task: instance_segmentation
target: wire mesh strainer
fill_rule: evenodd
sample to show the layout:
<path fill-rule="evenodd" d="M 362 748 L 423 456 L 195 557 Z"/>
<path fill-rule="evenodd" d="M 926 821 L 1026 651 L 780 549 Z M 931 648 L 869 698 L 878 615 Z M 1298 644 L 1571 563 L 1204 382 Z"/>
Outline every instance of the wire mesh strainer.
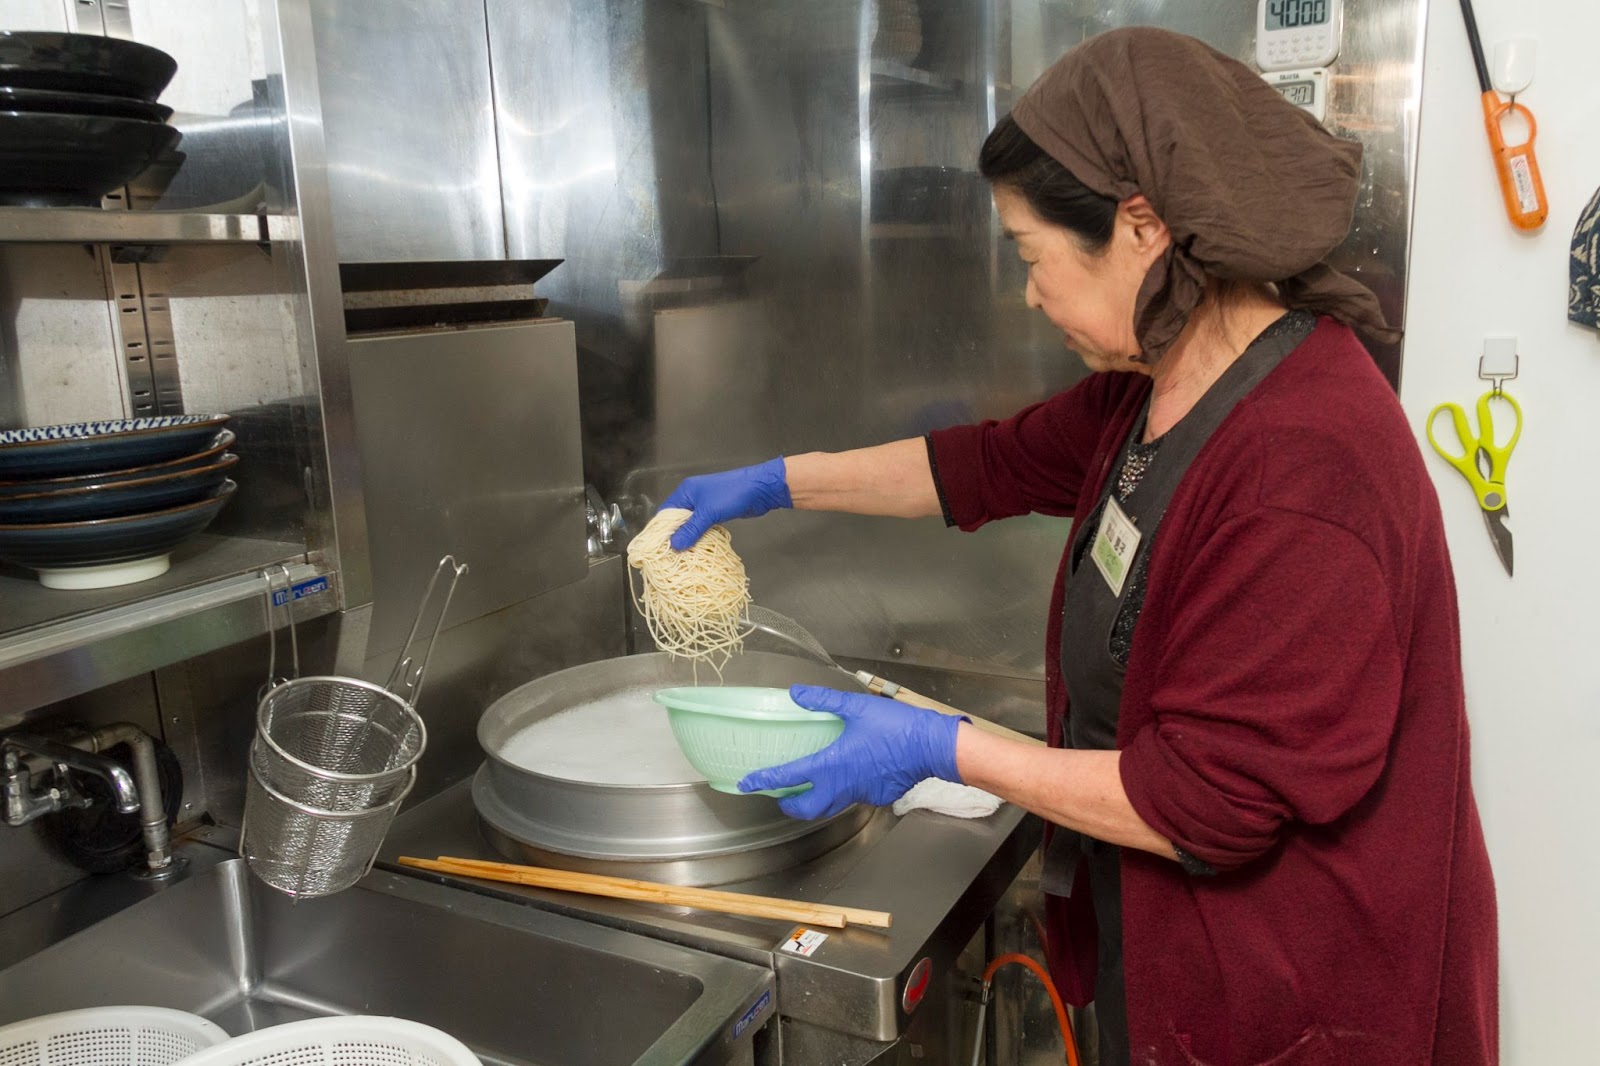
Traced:
<path fill-rule="evenodd" d="M 746 605 L 744 621 L 753 632 L 772 637 L 791 648 L 799 648 L 823 663 L 849 674 L 831 655 L 814 635 L 792 618 L 777 611 L 751 603 Z"/>
<path fill-rule="evenodd" d="M 288 681 L 269 691 L 259 704 L 256 749 L 252 761 L 263 781 L 302 803 L 332 811 L 356 811 L 387 803 L 404 784 L 426 746 L 426 730 L 421 718 L 405 699 L 374 684 L 343 677 L 308 677 Z"/>
<path fill-rule="evenodd" d="M 414 707 L 456 585 L 468 568 L 447 555 L 438 563 L 425 591 L 409 634 L 385 686 L 349 677 L 321 676 L 281 680 L 270 675 L 259 702 L 256 737 L 251 747 L 240 851 L 250 868 L 269 885 L 295 896 L 329 895 L 353 884 L 369 871 L 388 826 L 415 781 L 416 765 L 426 747 L 426 730 Z M 448 571 L 449 576 L 423 663 L 413 670 L 412 649 L 439 580 Z"/>
<path fill-rule="evenodd" d="M 253 873 L 268 885 L 295 897 L 313 897 L 331 894 L 352 886 L 370 871 L 387 830 L 413 784 L 416 769 L 409 771 L 403 788 L 384 805 L 366 810 L 335 812 L 300 803 L 263 782 L 255 765 L 250 766 L 247 783 L 245 822 L 239 849 Z"/>

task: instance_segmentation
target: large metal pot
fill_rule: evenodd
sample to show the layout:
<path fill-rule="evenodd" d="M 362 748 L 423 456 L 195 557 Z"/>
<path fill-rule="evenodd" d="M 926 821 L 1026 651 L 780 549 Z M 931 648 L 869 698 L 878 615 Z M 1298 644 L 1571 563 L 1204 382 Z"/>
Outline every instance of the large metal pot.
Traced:
<path fill-rule="evenodd" d="M 492 704 L 479 721 L 478 740 L 487 757 L 473 781 L 473 798 L 488 837 L 508 858 L 679 884 L 713 884 L 758 876 L 811 859 L 850 838 L 874 815 L 872 809 L 858 806 L 828 820 L 809 822 L 790 820 L 770 797 L 725 795 L 702 781 L 663 785 L 607 784 L 562 779 L 530 771 L 500 757 L 507 743 L 528 726 L 552 715 L 626 691 L 697 683 L 689 665 L 659 652 L 600 661 L 554 673 L 517 688 Z M 786 686 L 794 683 L 854 685 L 846 673 L 787 655 L 753 652 L 735 656 L 723 671 L 723 680 L 730 685 Z"/>

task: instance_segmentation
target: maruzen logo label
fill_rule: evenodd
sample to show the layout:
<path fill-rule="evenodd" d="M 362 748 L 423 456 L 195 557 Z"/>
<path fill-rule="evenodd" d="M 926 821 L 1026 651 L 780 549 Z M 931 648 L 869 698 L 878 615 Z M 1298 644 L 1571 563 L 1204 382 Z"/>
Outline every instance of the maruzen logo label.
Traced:
<path fill-rule="evenodd" d="M 732 1030 L 732 1038 L 737 1040 L 752 1022 L 756 1020 L 771 1003 L 772 991 L 766 990 L 758 999 L 754 1005 L 747 1010 L 734 1026 Z"/>

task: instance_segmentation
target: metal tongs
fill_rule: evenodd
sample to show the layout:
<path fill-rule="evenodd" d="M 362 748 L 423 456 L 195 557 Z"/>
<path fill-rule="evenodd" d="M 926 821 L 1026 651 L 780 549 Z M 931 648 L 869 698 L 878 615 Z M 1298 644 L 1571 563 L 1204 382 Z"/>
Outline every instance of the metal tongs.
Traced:
<path fill-rule="evenodd" d="M 469 569 L 466 564 L 458 564 L 453 555 L 445 555 L 439 562 L 425 589 L 410 631 L 399 657 L 384 686 L 387 691 L 393 692 L 414 705 L 420 694 L 424 678 L 457 585 L 460 579 Z M 411 650 L 440 577 L 448 569 L 450 576 L 421 665 L 412 673 L 411 668 L 414 661 Z"/>
<path fill-rule="evenodd" d="M 395 664 L 383 687 L 414 705 L 419 697 L 424 677 L 456 587 L 461 577 L 469 571 L 468 564 L 458 564 L 453 555 L 447 555 L 440 559 L 425 589 L 408 635 Z M 288 567 L 281 563 L 262 572 L 267 581 L 265 600 L 269 646 L 269 663 L 266 681 L 257 692 L 258 701 L 274 688 L 300 676 L 297 635 L 293 614 L 293 585 Z M 422 663 L 413 673 L 411 669 L 415 659 L 410 651 L 421 628 L 440 576 L 448 570 L 450 575 Z M 290 673 L 285 677 L 277 673 L 277 608 L 282 608 L 290 646 Z"/>

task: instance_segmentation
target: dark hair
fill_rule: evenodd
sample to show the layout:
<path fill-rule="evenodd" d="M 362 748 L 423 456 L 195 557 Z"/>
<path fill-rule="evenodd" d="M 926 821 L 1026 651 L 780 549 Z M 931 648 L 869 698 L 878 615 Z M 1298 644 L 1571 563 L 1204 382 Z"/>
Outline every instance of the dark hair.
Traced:
<path fill-rule="evenodd" d="M 1087 187 L 1066 168 L 1037 145 L 1008 114 L 999 121 L 983 143 L 979 158 L 979 173 L 993 185 L 1006 186 L 1017 191 L 1040 218 L 1071 231 L 1087 252 L 1097 253 L 1103 250 L 1112 237 L 1118 206 L 1117 199 L 1100 195 Z"/>

